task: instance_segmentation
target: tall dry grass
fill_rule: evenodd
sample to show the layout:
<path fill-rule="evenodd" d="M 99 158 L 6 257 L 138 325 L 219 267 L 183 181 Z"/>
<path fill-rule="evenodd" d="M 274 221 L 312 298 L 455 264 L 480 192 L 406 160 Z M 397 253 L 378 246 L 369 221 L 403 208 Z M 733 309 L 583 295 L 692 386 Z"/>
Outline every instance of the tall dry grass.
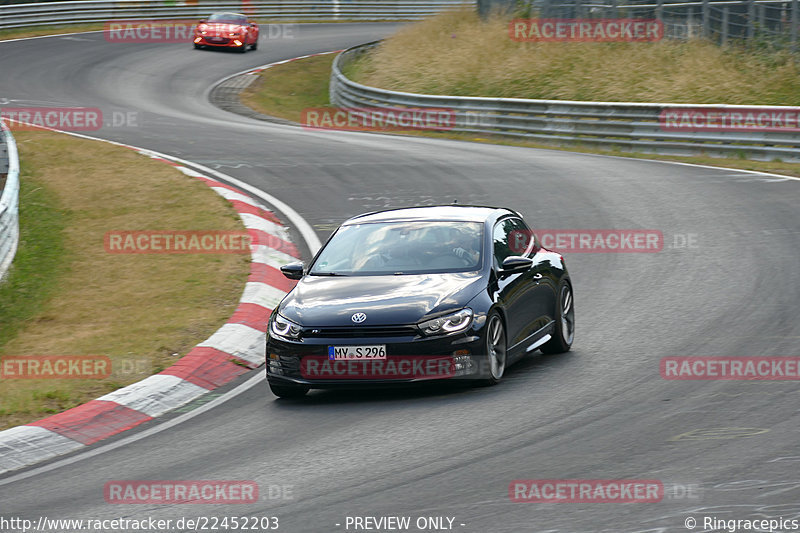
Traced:
<path fill-rule="evenodd" d="M 800 105 L 800 68 L 788 53 L 757 51 L 721 47 L 705 41 L 644 43 L 521 43 L 510 40 L 507 20 L 497 16 L 482 22 L 472 10 L 450 11 L 404 28 L 349 70 L 364 84 L 419 93 L 573 100 L 786 105 Z"/>

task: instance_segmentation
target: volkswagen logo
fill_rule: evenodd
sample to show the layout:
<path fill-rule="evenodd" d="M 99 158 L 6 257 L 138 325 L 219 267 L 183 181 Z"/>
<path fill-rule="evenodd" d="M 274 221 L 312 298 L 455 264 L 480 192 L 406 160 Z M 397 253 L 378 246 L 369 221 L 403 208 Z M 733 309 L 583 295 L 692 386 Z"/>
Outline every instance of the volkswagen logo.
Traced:
<path fill-rule="evenodd" d="M 351 320 L 355 323 L 361 323 L 365 321 L 367 317 L 365 313 L 361 312 L 352 315 Z"/>

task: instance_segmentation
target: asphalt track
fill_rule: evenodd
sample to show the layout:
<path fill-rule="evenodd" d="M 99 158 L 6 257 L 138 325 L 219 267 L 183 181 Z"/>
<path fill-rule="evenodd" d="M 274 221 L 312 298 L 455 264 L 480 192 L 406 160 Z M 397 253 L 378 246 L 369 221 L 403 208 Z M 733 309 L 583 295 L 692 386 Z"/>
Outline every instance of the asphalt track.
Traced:
<path fill-rule="evenodd" d="M 265 63 L 369 41 L 389 33 L 393 26 L 336 24 L 300 28 L 294 39 L 276 40 L 247 55 L 198 51 L 185 44 L 109 44 L 99 33 L 0 43 L 0 95 L 19 107 L 31 102 L 139 112 L 137 126 L 104 128 L 93 135 L 153 149 L 212 167 L 255 186 L 296 208 L 324 240 L 331 228 L 349 216 L 376 208 L 445 202 L 500 204 L 520 210 L 535 226 L 551 228 L 644 228 L 664 231 L 665 250 L 652 254 L 574 253 L 566 257 L 575 285 L 578 323 L 574 351 L 564 355 L 531 357 L 512 369 L 499 387 L 487 388 L 446 387 L 397 392 L 313 392 L 304 402 L 278 401 L 261 384 L 170 429 L 96 456 L 0 486 L 0 516 L 33 518 L 172 518 L 206 516 L 279 516 L 281 532 L 345 532 L 345 516 L 454 516 L 454 530 L 468 532 L 686 531 L 684 519 L 711 516 L 721 519 L 800 518 L 800 467 L 797 382 L 667 381 L 659 376 L 659 360 L 667 356 L 800 355 L 799 182 L 760 175 L 706 168 L 551 151 L 361 133 L 314 132 L 246 119 L 214 108 L 205 97 L 211 86 L 223 76 Z M 255 480 L 262 487 L 263 501 L 248 505 L 114 505 L 104 502 L 103 485 L 110 480 Z M 607 479 L 659 479 L 672 489 L 660 503 L 511 503 L 507 488 L 513 479 Z M 268 499 L 269 485 L 292 486 L 292 499 Z M 674 247 L 691 233 L 695 247 Z"/>

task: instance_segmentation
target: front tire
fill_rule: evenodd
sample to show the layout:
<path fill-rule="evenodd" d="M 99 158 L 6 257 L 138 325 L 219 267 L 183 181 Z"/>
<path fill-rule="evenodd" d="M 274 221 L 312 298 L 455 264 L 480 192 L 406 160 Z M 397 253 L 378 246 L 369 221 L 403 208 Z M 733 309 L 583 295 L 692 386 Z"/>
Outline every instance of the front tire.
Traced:
<path fill-rule="evenodd" d="M 540 347 L 542 353 L 549 354 L 563 353 L 569 351 L 574 339 L 575 323 L 574 300 L 571 285 L 563 279 L 559 285 L 558 296 L 554 315 L 555 321 L 555 325 L 552 339 Z"/>
<path fill-rule="evenodd" d="M 242 54 L 246 53 L 249 45 L 245 42 L 244 42 L 240 48 L 239 47 L 238 52 L 242 53 Z"/>
<path fill-rule="evenodd" d="M 270 391 L 279 398 L 285 398 L 289 399 L 294 398 L 299 398 L 305 396 L 309 390 L 309 388 L 304 386 L 287 384 L 280 384 L 269 382 Z"/>
<path fill-rule="evenodd" d="M 505 327 L 501 315 L 496 311 L 492 311 L 487 318 L 485 347 L 486 345 L 486 359 L 488 374 L 488 378 L 481 381 L 481 385 L 488 386 L 495 385 L 501 381 L 506 367 L 506 359 L 507 351 Z"/>

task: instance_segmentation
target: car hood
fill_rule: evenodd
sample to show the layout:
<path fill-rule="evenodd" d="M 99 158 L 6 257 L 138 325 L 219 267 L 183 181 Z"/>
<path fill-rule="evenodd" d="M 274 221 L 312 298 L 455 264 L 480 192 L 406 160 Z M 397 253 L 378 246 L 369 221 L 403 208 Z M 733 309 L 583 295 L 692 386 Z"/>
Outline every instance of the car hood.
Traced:
<path fill-rule="evenodd" d="M 365 326 L 418 323 L 428 316 L 462 308 L 481 291 L 482 277 L 479 272 L 458 273 L 373 276 L 346 276 L 338 277 L 316 276 L 306 275 L 282 302 L 278 311 L 286 318 L 304 326 L 335 327 L 353 326 L 352 316 L 356 313 L 366 313 L 367 319 L 360 324 Z"/>

